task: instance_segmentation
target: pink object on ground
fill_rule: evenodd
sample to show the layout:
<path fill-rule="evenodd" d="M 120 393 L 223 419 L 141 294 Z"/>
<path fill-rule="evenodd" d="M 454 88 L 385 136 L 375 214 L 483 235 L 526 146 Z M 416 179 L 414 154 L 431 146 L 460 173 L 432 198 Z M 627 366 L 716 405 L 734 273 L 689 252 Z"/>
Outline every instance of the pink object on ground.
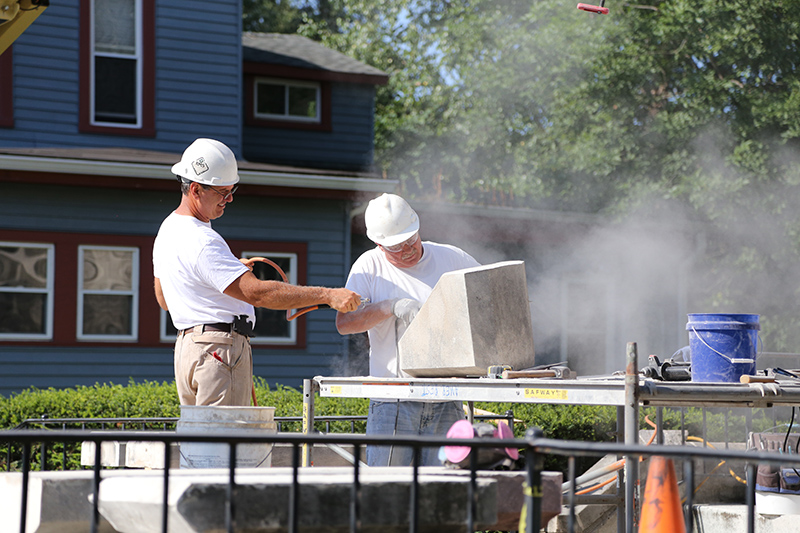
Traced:
<path fill-rule="evenodd" d="M 456 421 L 446 434 L 447 438 L 469 439 L 474 438 L 474 430 L 472 425 L 467 419 Z M 469 455 L 470 451 L 470 447 L 466 446 L 445 446 L 445 455 L 448 461 L 455 464 L 459 463 Z"/>

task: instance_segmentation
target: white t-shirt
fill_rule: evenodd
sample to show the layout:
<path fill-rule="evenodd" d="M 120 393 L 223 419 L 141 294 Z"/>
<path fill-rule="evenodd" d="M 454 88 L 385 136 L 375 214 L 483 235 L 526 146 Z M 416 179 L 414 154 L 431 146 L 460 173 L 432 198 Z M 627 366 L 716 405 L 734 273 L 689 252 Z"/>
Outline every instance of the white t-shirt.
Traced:
<path fill-rule="evenodd" d="M 175 327 L 180 330 L 200 324 L 231 323 L 235 317 L 244 314 L 249 316 L 251 322 L 255 324 L 254 306 L 222 293 L 229 285 L 248 270 L 232 253 L 223 238 L 211 228 L 210 222 L 203 222 L 191 216 L 180 215 L 173 212 L 162 223 L 155 241 L 153 251 L 153 262 L 154 276 L 160 280 L 164 296 Z"/>
<path fill-rule="evenodd" d="M 479 266 L 478 262 L 466 252 L 454 246 L 425 241 L 423 245 L 423 256 L 417 264 L 409 268 L 400 268 L 389 263 L 383 251 L 377 247 L 362 254 L 354 263 L 347 280 L 346 287 L 374 303 L 396 298 L 411 298 L 422 302 L 426 301 L 439 279 L 444 273 L 465 268 Z M 377 377 L 397 377 L 405 374 L 397 368 L 396 320 L 388 319 L 368 331 L 370 346 L 370 375 Z"/>

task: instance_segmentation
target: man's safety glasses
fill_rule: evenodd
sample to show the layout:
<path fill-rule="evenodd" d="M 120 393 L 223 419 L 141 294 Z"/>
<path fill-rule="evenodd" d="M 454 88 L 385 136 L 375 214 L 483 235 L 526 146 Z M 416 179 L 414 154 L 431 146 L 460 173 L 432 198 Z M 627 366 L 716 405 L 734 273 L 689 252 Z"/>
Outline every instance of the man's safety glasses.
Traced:
<path fill-rule="evenodd" d="M 399 244 L 390 246 L 382 246 L 383 249 L 390 253 L 398 253 L 402 251 L 406 246 L 410 247 L 416 244 L 419 239 L 419 233 L 415 233 L 414 235 L 405 241 Z"/>
<path fill-rule="evenodd" d="M 215 192 L 221 196 L 223 200 L 224 201 L 228 201 L 238 189 L 238 185 L 235 185 L 229 192 L 225 194 L 221 192 L 210 186 L 205 187 Z"/>

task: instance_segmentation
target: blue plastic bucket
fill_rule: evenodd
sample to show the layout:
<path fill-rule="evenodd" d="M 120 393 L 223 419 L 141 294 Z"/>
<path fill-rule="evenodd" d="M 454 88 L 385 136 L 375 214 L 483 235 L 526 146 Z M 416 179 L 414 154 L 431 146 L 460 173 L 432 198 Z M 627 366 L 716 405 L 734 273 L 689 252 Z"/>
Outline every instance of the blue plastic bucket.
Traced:
<path fill-rule="evenodd" d="M 756 371 L 756 364 L 759 324 L 759 315 L 753 314 L 689 314 L 686 328 L 689 334 L 691 358 L 691 380 L 697 382 L 712 382 L 739 383 L 741 375 L 754 375 Z"/>

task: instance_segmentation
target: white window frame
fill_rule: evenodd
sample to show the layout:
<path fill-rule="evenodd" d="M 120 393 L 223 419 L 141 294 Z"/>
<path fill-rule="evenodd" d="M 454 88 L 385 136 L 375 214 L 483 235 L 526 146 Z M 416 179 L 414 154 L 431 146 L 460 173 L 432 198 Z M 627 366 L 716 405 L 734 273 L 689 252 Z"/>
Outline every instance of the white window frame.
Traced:
<path fill-rule="evenodd" d="M 253 80 L 253 111 L 255 118 L 259 119 L 289 121 L 318 124 L 321 123 L 322 87 L 320 83 L 316 82 L 299 81 L 273 78 L 258 77 Z M 316 117 L 310 117 L 290 115 L 288 111 L 289 100 L 288 96 L 288 92 L 291 87 L 312 88 L 316 89 Z M 274 85 L 280 85 L 284 86 L 285 100 L 284 114 L 258 113 L 258 87 L 260 83 L 266 83 Z"/>
<path fill-rule="evenodd" d="M 7 287 L 0 286 L 0 292 L 46 294 L 45 327 L 45 332 L 40 334 L 24 333 L 0 333 L 0 340 L 28 340 L 33 341 L 52 340 L 53 336 L 54 304 L 54 281 L 55 265 L 54 244 L 49 244 L 22 242 L 0 241 L 0 247 L 29 248 L 34 248 L 45 249 L 47 252 L 47 267 L 46 284 L 45 288 Z"/>
<path fill-rule="evenodd" d="M 141 129 L 143 122 L 143 29 L 142 19 L 143 15 L 142 0 L 135 0 L 135 52 L 131 54 L 103 52 L 95 51 L 95 5 L 98 0 L 91 0 L 91 20 L 90 29 L 91 33 L 90 42 L 91 49 L 90 74 L 90 111 L 89 118 L 91 126 L 100 126 L 133 129 Z M 95 66 L 97 57 L 102 57 L 132 59 L 136 61 L 136 118 L 135 123 L 129 124 L 117 122 L 98 121 L 95 116 L 96 108 L 96 77 Z"/>
<path fill-rule="evenodd" d="M 140 290 L 139 283 L 139 247 L 88 245 L 79 245 L 78 252 L 77 319 L 77 327 L 76 336 L 79 341 L 90 341 L 97 342 L 102 341 L 125 342 L 132 342 L 138 339 L 139 294 Z M 131 333 L 127 335 L 100 335 L 83 333 L 83 326 L 84 296 L 90 294 L 113 295 L 120 295 L 131 296 Z M 83 289 L 84 271 L 84 254 L 85 250 L 102 250 L 132 252 L 132 277 L 130 290 L 87 290 Z"/>

